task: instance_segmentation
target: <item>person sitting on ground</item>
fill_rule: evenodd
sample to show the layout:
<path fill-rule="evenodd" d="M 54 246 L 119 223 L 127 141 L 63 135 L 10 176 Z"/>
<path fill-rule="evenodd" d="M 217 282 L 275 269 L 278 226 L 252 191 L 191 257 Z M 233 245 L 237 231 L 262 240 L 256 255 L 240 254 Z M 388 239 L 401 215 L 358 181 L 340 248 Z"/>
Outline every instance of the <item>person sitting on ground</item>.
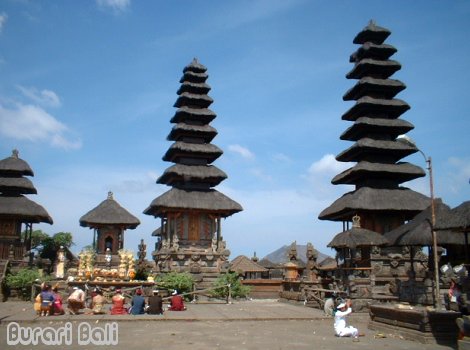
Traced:
<path fill-rule="evenodd" d="M 458 282 L 455 278 L 451 278 L 450 289 L 449 287 L 448 293 L 444 295 L 445 305 L 446 309 L 449 310 L 461 312 L 464 315 L 468 315 L 468 311 L 466 305 L 465 300 L 462 293 L 461 288 Z"/>
<path fill-rule="evenodd" d="M 75 315 L 79 313 L 79 310 L 84 308 L 85 306 L 85 293 L 84 291 L 77 287 L 73 287 L 73 291 L 68 298 L 68 308 L 69 312 L 71 315 Z"/>
<path fill-rule="evenodd" d="M 44 284 L 43 288 L 40 294 L 41 300 L 41 304 L 40 315 L 43 316 L 48 316 L 52 314 L 53 314 L 53 308 L 54 296 L 51 290 L 51 289 L 50 285 L 46 284 Z"/>
<path fill-rule="evenodd" d="M 352 313 L 351 304 L 352 304 L 350 298 L 345 302 L 343 302 L 337 306 L 337 309 L 334 315 L 334 325 L 335 335 L 339 337 L 351 337 L 356 338 L 360 335 L 357 328 L 347 325 L 346 319 L 348 315 Z"/>
<path fill-rule="evenodd" d="M 53 314 L 56 315 L 61 315 L 65 314 L 65 312 L 63 306 L 63 300 L 59 292 L 58 293 L 59 285 L 57 284 L 56 283 L 52 289 L 52 292 L 54 297 L 53 308 Z"/>
<path fill-rule="evenodd" d="M 125 302 L 125 298 L 122 294 L 121 289 L 116 289 L 116 293 L 112 298 L 112 307 L 110 313 L 113 315 L 118 315 L 127 314 L 127 308 L 124 307 Z"/>
<path fill-rule="evenodd" d="M 163 313 L 163 308 L 162 306 L 163 302 L 158 290 L 153 290 L 153 294 L 148 300 L 148 308 L 147 310 L 148 314 L 153 314 L 162 315 Z"/>
<path fill-rule="evenodd" d="M 41 286 L 41 290 L 37 295 L 35 299 L 34 305 L 34 309 L 38 317 L 39 316 L 41 315 L 41 293 L 43 288 L 45 284 L 46 283 L 42 283 Z"/>
<path fill-rule="evenodd" d="M 97 287 L 97 288 L 94 289 L 94 293 L 95 295 L 92 299 L 91 307 L 93 315 L 94 314 L 105 314 L 104 305 L 106 303 L 106 299 L 104 297 L 101 289 Z"/>
<path fill-rule="evenodd" d="M 142 295 L 142 291 L 139 287 L 139 289 L 137 289 L 131 301 L 131 314 L 135 315 L 144 314 L 145 312 L 145 299 Z"/>
<path fill-rule="evenodd" d="M 174 311 L 182 311 L 186 310 L 186 307 L 184 305 L 183 299 L 181 295 L 178 295 L 177 289 L 176 291 L 175 289 L 170 300 L 170 308 L 167 310 Z"/>

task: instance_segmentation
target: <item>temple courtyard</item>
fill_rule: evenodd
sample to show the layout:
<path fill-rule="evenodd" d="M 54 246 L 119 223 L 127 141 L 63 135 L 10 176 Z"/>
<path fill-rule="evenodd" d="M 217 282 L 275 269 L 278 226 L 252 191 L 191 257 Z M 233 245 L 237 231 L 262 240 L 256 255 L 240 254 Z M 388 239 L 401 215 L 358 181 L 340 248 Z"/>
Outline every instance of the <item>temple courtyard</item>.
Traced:
<path fill-rule="evenodd" d="M 114 339 L 107 338 L 109 345 L 97 346 L 99 348 L 128 349 L 304 349 L 423 349 L 451 349 L 450 347 L 433 344 L 424 344 L 402 339 L 399 335 L 379 333 L 366 328 L 369 318 L 368 314 L 362 313 L 352 314 L 349 322 L 366 335 L 355 342 L 351 338 L 336 338 L 333 333 L 333 319 L 319 310 L 272 300 L 237 301 L 232 304 L 187 304 L 187 310 L 183 312 L 166 312 L 163 316 L 149 315 L 134 316 L 130 315 L 119 316 L 103 315 L 99 316 L 83 314 L 74 316 L 37 317 L 33 311 L 31 302 L 12 302 L 0 303 L 0 349 L 48 349 L 52 347 L 39 340 L 38 345 L 8 345 L 7 329 L 12 330 L 14 322 L 22 328 L 43 329 L 50 327 L 58 329 L 67 327 L 71 333 L 70 346 L 63 342 L 64 337 L 58 340 L 63 343 L 55 348 L 86 349 L 96 347 L 96 342 L 78 335 L 79 329 L 90 333 L 113 328 Z M 89 344 L 79 345 L 79 340 Z"/>

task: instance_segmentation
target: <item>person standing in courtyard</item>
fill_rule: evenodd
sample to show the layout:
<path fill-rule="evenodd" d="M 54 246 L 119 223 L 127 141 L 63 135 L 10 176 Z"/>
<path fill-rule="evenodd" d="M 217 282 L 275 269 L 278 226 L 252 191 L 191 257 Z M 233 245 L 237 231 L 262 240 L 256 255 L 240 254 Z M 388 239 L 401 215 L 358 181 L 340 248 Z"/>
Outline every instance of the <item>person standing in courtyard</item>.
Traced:
<path fill-rule="evenodd" d="M 351 305 L 351 301 L 349 298 L 347 301 L 342 303 L 338 305 L 337 309 L 334 315 L 334 325 L 335 335 L 339 337 L 352 337 L 356 340 L 359 335 L 358 329 L 350 325 L 347 325 L 347 316 L 352 313 Z"/>

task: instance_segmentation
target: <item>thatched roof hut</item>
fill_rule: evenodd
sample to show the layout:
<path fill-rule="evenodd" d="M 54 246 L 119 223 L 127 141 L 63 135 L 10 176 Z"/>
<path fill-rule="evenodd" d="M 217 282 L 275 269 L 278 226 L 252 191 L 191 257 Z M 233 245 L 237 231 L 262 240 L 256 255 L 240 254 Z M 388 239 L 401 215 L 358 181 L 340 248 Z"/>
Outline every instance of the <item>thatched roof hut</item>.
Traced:
<path fill-rule="evenodd" d="M 125 209 L 113 198 L 112 192 L 108 192 L 108 197 L 96 207 L 91 210 L 80 218 L 80 225 L 84 227 L 97 228 L 105 226 L 118 226 L 127 229 L 135 229 L 140 224 L 140 220 Z"/>

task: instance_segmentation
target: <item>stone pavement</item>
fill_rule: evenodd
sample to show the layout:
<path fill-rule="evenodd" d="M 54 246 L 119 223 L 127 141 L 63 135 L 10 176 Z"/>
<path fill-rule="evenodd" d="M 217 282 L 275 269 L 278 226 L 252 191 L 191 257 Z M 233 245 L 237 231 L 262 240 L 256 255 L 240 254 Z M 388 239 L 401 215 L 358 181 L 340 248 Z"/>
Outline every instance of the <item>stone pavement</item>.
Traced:
<path fill-rule="evenodd" d="M 333 319 L 324 315 L 320 310 L 270 300 L 234 302 L 230 305 L 222 304 L 187 304 L 188 310 L 183 312 L 166 312 L 163 316 L 149 315 L 134 316 L 130 315 L 122 315 L 118 316 L 104 315 L 97 316 L 84 314 L 47 317 L 38 317 L 34 314 L 31 303 L 15 302 L 0 303 L 0 349 L 29 349 L 34 345 L 8 345 L 7 328 L 15 322 L 22 327 L 41 329 L 48 327 L 60 329 L 68 325 L 71 335 L 71 344 L 67 345 L 62 341 L 61 345 L 54 348 L 71 349 L 103 348 L 110 349 L 193 349 L 336 349 L 369 349 L 377 350 L 377 348 L 420 350 L 435 349 L 452 349 L 439 345 L 425 344 L 404 340 L 392 334 L 380 335 L 373 331 L 367 329 L 368 314 L 352 314 L 350 323 L 359 328 L 366 335 L 356 342 L 349 338 L 338 338 L 333 335 Z M 79 345 L 80 331 L 84 324 L 88 329 L 97 328 L 104 329 L 112 324 L 116 325 L 114 345 L 93 346 L 93 341 L 86 345 Z M 33 349 L 49 349 L 53 345 L 45 345 L 42 340 Z"/>

